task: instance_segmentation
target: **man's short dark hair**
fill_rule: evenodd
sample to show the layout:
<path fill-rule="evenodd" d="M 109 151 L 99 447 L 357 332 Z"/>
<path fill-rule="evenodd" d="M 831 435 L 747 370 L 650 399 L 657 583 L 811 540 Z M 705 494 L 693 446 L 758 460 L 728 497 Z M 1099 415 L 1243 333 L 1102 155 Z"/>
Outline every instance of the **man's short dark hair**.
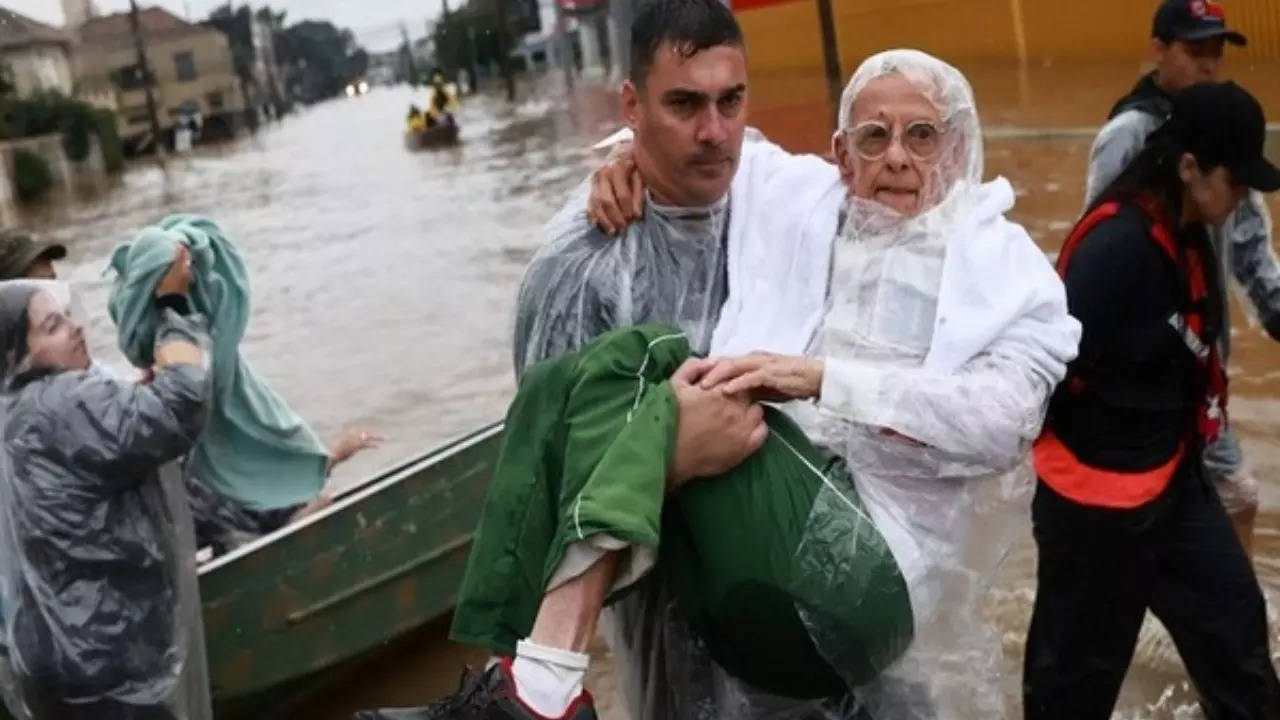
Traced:
<path fill-rule="evenodd" d="M 746 46 L 742 32 L 734 16 L 721 0 L 646 0 L 640 9 L 632 26 L 631 39 L 631 64 L 630 77 L 637 86 L 642 86 L 653 63 L 657 50 L 665 43 L 671 43 L 683 57 L 688 58 L 705 49 L 723 45 L 738 47 Z"/>

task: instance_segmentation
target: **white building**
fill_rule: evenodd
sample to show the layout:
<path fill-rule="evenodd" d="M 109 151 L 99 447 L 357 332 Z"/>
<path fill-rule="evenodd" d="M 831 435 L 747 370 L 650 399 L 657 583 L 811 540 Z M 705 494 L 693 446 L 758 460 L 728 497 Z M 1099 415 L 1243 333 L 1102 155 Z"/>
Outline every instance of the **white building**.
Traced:
<path fill-rule="evenodd" d="M 6 8 L 0 8 L 0 68 L 6 83 L 18 97 L 27 97 L 43 91 L 56 91 L 68 96 L 72 95 L 74 88 L 72 53 L 73 40 L 69 33 L 33 20 Z"/>
<path fill-rule="evenodd" d="M 61 0 L 62 7 L 67 28 L 74 30 L 82 26 L 90 19 L 99 15 L 92 0 Z"/>

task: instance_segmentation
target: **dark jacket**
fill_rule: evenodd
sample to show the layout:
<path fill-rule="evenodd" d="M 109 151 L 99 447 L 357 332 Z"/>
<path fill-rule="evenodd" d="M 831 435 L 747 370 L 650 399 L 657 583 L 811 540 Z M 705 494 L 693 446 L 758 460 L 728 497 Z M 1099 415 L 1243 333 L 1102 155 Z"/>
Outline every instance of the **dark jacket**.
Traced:
<path fill-rule="evenodd" d="M 1055 393 L 1050 405 L 1050 428 L 1084 463 L 1121 472 L 1147 470 L 1168 461 L 1191 430 L 1204 389 L 1204 373 L 1180 333 L 1168 322 L 1171 316 L 1187 307 L 1186 281 L 1168 255 L 1151 240 L 1148 221 L 1137 208 L 1125 207 L 1116 217 L 1103 221 L 1082 238 L 1070 261 L 1065 278 L 1069 312 L 1083 324 L 1079 357 L 1069 365 L 1068 379 Z M 1195 225 L 1179 234 L 1177 242 L 1198 244 L 1212 257 L 1204 227 Z M 1208 318 L 1221 317 L 1222 288 L 1214 283 L 1209 292 L 1211 307 L 1205 310 Z M 1220 328 L 1208 329 L 1214 335 Z"/>

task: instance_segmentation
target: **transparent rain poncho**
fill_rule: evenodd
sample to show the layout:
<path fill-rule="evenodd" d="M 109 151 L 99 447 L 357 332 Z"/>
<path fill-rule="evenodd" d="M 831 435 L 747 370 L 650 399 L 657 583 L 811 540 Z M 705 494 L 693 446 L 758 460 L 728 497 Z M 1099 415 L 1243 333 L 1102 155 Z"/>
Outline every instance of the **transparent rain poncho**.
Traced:
<path fill-rule="evenodd" d="M 72 307 L 66 285 L 24 281 L 0 282 L 0 424 L 5 442 L 0 457 L 0 607 L 4 653 L 0 676 L 6 704 L 18 720 L 142 718 L 204 720 L 211 718 L 191 522 L 177 459 L 191 447 L 203 420 L 206 391 L 205 368 L 186 365 L 161 368 L 147 386 L 119 380 L 97 370 L 69 370 L 36 366 L 27 350 L 28 309 L 38 295 L 65 309 Z M 155 336 L 158 344 L 178 339 L 205 344 L 208 338 L 199 320 L 168 311 Z"/>
<path fill-rule="evenodd" d="M 709 207 L 681 208 L 660 205 L 647 198 L 643 217 L 614 239 L 591 227 L 585 211 L 589 185 L 583 185 L 547 226 L 548 244 L 538 252 L 526 273 L 519 293 L 515 335 L 515 358 L 517 375 L 534 362 L 575 349 L 608 329 L 651 322 L 675 323 L 685 331 L 696 351 L 706 352 L 726 293 L 727 271 L 726 235 L 729 209 L 727 198 Z"/>
<path fill-rule="evenodd" d="M 945 129 L 936 165 L 919 164 L 925 174 L 921 213 L 910 218 L 872 200 L 848 197 L 834 251 L 826 314 L 808 353 L 827 360 L 820 402 L 795 406 L 795 414 L 812 439 L 847 460 L 866 508 L 893 550 L 910 588 L 916 628 L 908 653 L 856 694 L 873 717 L 913 720 L 1005 717 L 1000 637 L 980 615 L 996 569 L 1026 521 L 1034 477 L 1026 456 L 1040 429 L 1047 400 L 1075 352 L 1079 326 L 1068 316 L 1061 284 L 1023 229 L 1002 219 L 1014 196 L 1003 179 L 982 185 L 983 159 L 981 134 L 972 91 L 958 70 L 917 51 L 891 51 L 870 58 L 859 68 L 843 94 L 838 134 L 853 129 L 855 103 L 870 81 L 893 74 L 904 78 L 938 108 Z M 977 243 L 994 249 L 984 263 Z M 810 624 L 822 649 L 821 627 Z M 958 269 L 967 265 L 970 277 L 959 277 Z"/>

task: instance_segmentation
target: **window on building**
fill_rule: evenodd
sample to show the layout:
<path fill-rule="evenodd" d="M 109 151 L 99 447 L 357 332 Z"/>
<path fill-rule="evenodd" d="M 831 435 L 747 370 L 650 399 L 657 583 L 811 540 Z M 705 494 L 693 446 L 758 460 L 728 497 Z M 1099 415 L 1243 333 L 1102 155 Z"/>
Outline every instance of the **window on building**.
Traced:
<path fill-rule="evenodd" d="M 117 68 L 111 72 L 111 76 L 114 83 L 122 90 L 126 91 L 140 89 L 144 87 L 143 74 L 140 67 L 135 64 Z M 154 78 L 152 78 L 152 85 L 154 85 Z"/>
<path fill-rule="evenodd" d="M 185 82 L 196 79 L 197 75 L 193 53 L 189 51 L 174 53 L 174 59 L 178 81 Z"/>
<path fill-rule="evenodd" d="M 224 97 L 222 92 L 211 92 L 206 95 L 206 102 L 210 111 L 213 112 L 217 112 L 223 110 L 224 106 Z"/>

